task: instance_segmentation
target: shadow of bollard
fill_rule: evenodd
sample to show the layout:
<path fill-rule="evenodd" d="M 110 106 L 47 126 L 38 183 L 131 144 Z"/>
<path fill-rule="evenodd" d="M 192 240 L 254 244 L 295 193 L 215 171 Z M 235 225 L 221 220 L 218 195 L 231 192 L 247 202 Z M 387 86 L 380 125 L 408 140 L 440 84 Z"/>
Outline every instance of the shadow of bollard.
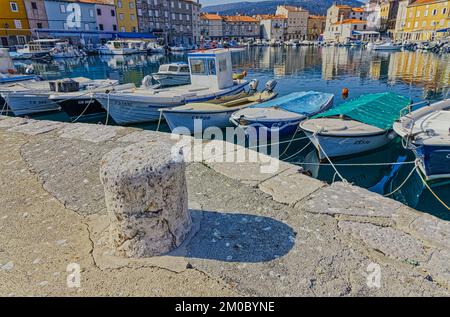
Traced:
<path fill-rule="evenodd" d="M 196 213 L 202 213 L 203 217 L 201 221 L 201 225 L 198 231 L 190 241 L 187 247 L 187 252 L 186 257 L 191 258 L 208 259 L 229 262 L 264 262 L 273 260 L 286 254 L 294 247 L 296 233 L 291 227 L 277 220 L 267 217 L 238 213 L 226 213 L 210 211 L 189 210 L 193 219 L 200 217 Z"/>

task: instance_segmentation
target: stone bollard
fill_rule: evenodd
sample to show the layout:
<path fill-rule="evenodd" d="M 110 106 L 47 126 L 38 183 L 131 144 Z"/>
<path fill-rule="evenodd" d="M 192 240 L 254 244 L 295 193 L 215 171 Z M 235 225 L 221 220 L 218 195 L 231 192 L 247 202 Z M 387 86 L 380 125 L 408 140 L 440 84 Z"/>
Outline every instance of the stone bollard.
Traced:
<path fill-rule="evenodd" d="M 192 222 L 188 209 L 188 202 L 185 172 L 185 163 L 181 154 L 175 155 L 171 154 L 171 144 L 160 142 L 148 142 L 146 143 L 138 143 L 125 148 L 116 149 L 104 156 L 101 163 L 100 174 L 105 192 L 105 199 L 110 222 L 110 237 L 115 249 L 122 255 L 130 257 L 149 257 L 164 254 L 179 246 L 183 241 L 191 228 Z"/>

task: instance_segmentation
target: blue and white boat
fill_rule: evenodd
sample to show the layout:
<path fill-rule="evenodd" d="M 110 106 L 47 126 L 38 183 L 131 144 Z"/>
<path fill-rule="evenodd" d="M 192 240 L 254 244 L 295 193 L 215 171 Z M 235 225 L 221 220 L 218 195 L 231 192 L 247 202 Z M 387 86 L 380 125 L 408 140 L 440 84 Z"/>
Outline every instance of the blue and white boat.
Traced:
<path fill-rule="evenodd" d="M 421 108 L 411 112 L 401 117 L 399 121 L 395 123 L 393 127 L 395 132 L 404 140 L 403 144 L 409 149 L 413 150 L 419 163 L 419 167 L 428 180 L 446 178 L 450 178 L 450 99 L 446 99 Z"/>
<path fill-rule="evenodd" d="M 161 120 L 161 114 L 160 109 L 169 108 L 195 102 L 204 102 L 220 97 L 238 94 L 243 91 L 248 82 L 245 80 L 233 80 L 231 53 L 227 50 L 220 49 L 216 50 L 201 51 L 188 54 L 188 62 L 190 69 L 191 84 L 165 88 L 154 87 L 149 85 L 143 85 L 136 89 L 95 94 L 96 99 L 101 103 L 103 107 L 116 123 L 122 125 L 136 123 L 148 122 Z"/>
<path fill-rule="evenodd" d="M 16 69 L 13 62 L 8 49 L 6 48 L 0 48 L 0 85 L 5 84 L 9 84 L 19 82 L 39 79 L 36 75 L 23 74 L 17 74 Z"/>
<path fill-rule="evenodd" d="M 276 98 L 277 94 L 274 90 L 277 81 L 271 80 L 267 82 L 263 91 L 257 92 L 258 81 L 254 80 L 249 83 L 250 88 L 248 92 L 243 92 L 240 94 L 219 98 L 208 102 L 196 103 L 192 103 L 172 108 L 161 110 L 172 132 L 177 132 L 183 134 L 189 132 L 192 134 L 200 133 L 207 129 L 212 127 L 220 129 L 225 128 L 231 125 L 230 120 L 231 114 L 241 109 Z"/>
<path fill-rule="evenodd" d="M 262 103 L 243 109 L 232 114 L 230 120 L 234 125 L 247 131 L 249 127 L 255 128 L 257 133 L 263 130 L 269 134 L 275 131 L 279 133 L 279 137 L 286 137 L 296 132 L 300 122 L 314 115 L 330 108 L 333 104 L 334 96 L 333 94 L 310 91 L 305 92 L 297 92 L 266 102 Z"/>

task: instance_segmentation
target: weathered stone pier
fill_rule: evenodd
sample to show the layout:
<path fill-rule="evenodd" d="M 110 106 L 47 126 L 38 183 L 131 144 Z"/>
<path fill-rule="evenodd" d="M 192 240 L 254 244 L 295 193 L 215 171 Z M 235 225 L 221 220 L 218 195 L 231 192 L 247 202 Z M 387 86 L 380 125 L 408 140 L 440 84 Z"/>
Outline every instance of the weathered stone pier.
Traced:
<path fill-rule="evenodd" d="M 450 223 L 418 211 L 364 189 L 338 182 L 330 186 L 300 173 L 298 167 L 259 155 L 259 161 L 230 162 L 214 158 L 241 153 L 251 157 L 252 151 L 238 146 L 226 147 L 212 156 L 204 155 L 201 161 L 166 160 L 177 141 L 169 134 L 131 128 L 32 120 L 0 116 L 0 296 L 36 295 L 91 296 L 129 295 L 156 296 L 370 296 L 450 296 Z M 75 287 L 67 282 L 74 263 L 79 269 L 80 285 Z M 276 163 L 278 169 L 262 171 L 261 166 Z M 220 145 L 221 141 L 202 141 L 204 146 Z M 148 178 L 140 179 L 143 169 Z M 162 188 L 151 184 L 165 184 Z"/>

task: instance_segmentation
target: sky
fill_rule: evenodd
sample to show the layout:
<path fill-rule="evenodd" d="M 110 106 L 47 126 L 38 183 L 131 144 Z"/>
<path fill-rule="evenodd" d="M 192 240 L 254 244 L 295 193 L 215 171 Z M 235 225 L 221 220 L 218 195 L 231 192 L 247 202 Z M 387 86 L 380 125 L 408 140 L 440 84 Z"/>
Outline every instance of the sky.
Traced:
<path fill-rule="evenodd" d="M 250 2 L 257 2 L 261 0 L 200 0 L 200 4 L 201 2 L 202 6 L 206 6 L 220 4 L 231 3 L 247 1 Z"/>
<path fill-rule="evenodd" d="M 262 0 L 200 0 L 200 4 L 201 3 L 203 7 L 211 5 L 221 4 L 228 3 L 233 3 L 246 1 L 251 2 L 257 2 Z M 359 0 L 362 2 L 366 2 L 369 0 Z M 321 0 L 317 0 L 319 1 Z"/>

